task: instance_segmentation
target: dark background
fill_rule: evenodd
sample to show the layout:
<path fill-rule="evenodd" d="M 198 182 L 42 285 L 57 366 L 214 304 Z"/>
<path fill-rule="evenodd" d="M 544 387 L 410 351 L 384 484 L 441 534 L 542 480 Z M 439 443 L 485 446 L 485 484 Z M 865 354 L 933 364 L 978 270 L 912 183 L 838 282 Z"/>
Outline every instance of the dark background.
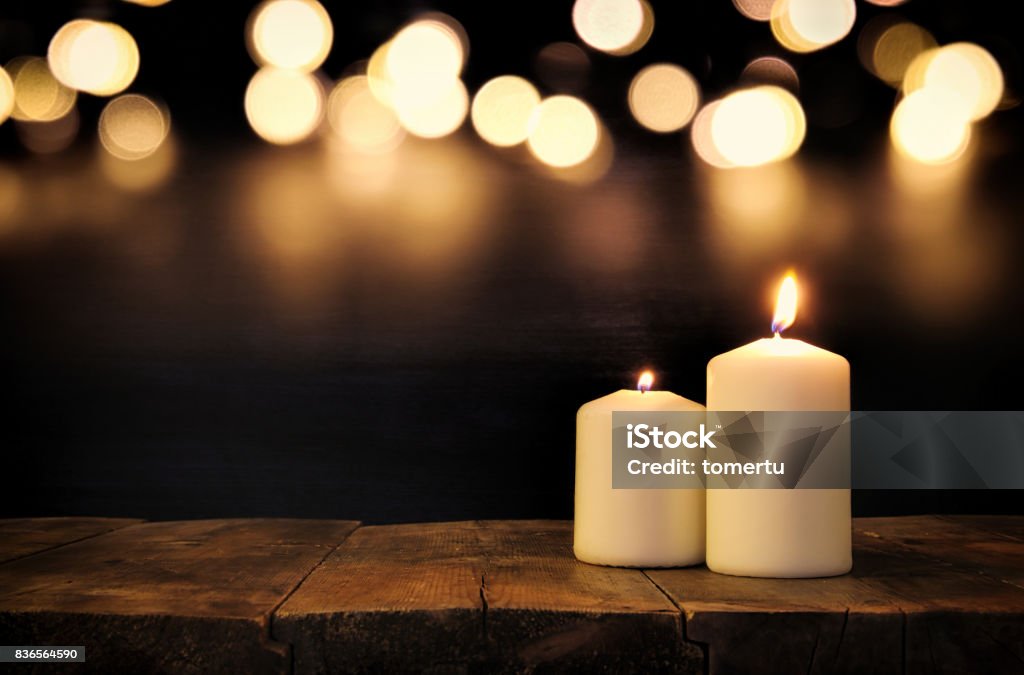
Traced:
<path fill-rule="evenodd" d="M 103 100 L 81 96 L 82 129 L 75 146 L 56 157 L 33 157 L 20 149 L 11 122 L 0 127 L 0 191 L 18 195 L 0 230 L 0 369 L 6 381 L 2 515 L 93 515 L 177 518 L 236 516 L 346 517 L 375 522 L 508 517 L 572 517 L 574 414 L 581 403 L 634 383 L 641 368 L 654 368 L 659 386 L 703 402 L 706 361 L 716 354 L 768 334 L 772 292 L 783 269 L 798 269 L 807 301 L 791 334 L 843 354 L 852 362 L 854 409 L 1020 409 L 1024 330 L 1021 107 L 1000 111 L 978 125 L 970 167 L 952 188 L 919 194 L 897 187 L 888 169 L 888 120 L 897 94 L 863 70 L 856 57 L 856 35 L 867 19 L 886 10 L 859 2 L 857 28 L 844 42 L 817 54 L 787 57 L 799 72 L 810 132 L 799 158 L 798 208 L 770 222 L 738 216 L 729 205 L 769 203 L 774 192 L 702 167 L 684 135 L 655 136 L 632 123 L 624 98 L 631 76 L 647 63 L 668 59 L 693 71 L 709 99 L 729 90 L 751 57 L 783 53 L 765 25 L 744 19 L 728 1 L 655 2 L 654 38 L 640 53 L 620 59 L 590 52 L 590 78 L 580 93 L 600 112 L 616 141 L 616 160 L 608 176 L 589 186 L 553 180 L 515 151 L 498 151 L 477 140 L 468 122 L 455 138 L 403 145 L 400 168 L 382 198 L 331 197 L 320 147 L 269 148 L 248 130 L 241 103 L 253 65 L 244 47 L 244 21 L 253 4 L 178 0 L 154 10 L 118 2 L 6 2 L 0 12 L 0 61 L 25 53 L 43 54 L 52 32 L 77 15 L 110 18 L 130 29 L 139 44 L 143 66 L 132 90 L 161 97 L 172 112 L 180 158 L 173 179 L 154 192 L 122 193 L 98 177 L 94 125 Z M 569 2 L 438 2 L 324 2 L 334 21 L 336 42 L 323 71 L 333 77 L 370 52 L 421 9 L 445 10 L 463 22 L 472 45 L 464 77 L 471 92 L 492 76 L 511 72 L 537 79 L 535 55 L 549 41 L 574 40 Z M 940 43 L 975 40 L 998 56 L 1014 99 L 1022 89 L 1014 4 L 916 0 L 896 10 L 931 30 Z M 1024 512 L 1019 491 L 854 493 L 855 513 Z M 790 186 L 789 174 L 770 171 L 750 179 L 761 185 Z M 348 183 L 358 195 L 364 181 L 358 169 Z"/>

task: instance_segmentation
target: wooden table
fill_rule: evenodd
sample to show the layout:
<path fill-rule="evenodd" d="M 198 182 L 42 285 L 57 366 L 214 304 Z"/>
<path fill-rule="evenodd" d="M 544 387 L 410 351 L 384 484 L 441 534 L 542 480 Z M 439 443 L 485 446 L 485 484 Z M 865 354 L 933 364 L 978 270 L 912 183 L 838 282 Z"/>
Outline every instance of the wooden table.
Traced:
<path fill-rule="evenodd" d="M 255 519 L 163 522 L 94 518 L 0 520 L 0 645 L 85 645 L 87 662 L 72 667 L 89 672 L 196 672 L 279 673 L 374 672 L 821 672 L 1024 672 L 1024 517 L 922 517 L 856 520 L 854 573 L 834 579 L 773 580 L 726 577 L 704 569 L 640 570 L 596 567 L 577 562 L 571 554 L 571 523 L 558 521 L 481 521 L 361 527 L 350 521 Z M 23 666 L 18 672 L 62 672 L 58 666 Z"/>

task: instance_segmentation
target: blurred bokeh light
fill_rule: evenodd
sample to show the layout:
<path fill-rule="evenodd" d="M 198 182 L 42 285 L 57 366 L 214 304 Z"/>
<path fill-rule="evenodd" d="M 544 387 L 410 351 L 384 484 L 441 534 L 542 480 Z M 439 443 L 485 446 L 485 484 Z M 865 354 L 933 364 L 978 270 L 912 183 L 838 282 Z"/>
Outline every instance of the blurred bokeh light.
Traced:
<path fill-rule="evenodd" d="M 10 116 L 14 108 L 15 99 L 14 98 L 14 89 L 13 82 L 5 69 L 0 66 L 0 124 L 6 121 Z"/>
<path fill-rule="evenodd" d="M 769 84 L 781 87 L 788 90 L 794 94 L 798 94 L 800 87 L 800 81 L 796 71 L 790 63 L 780 57 L 772 56 L 762 56 L 754 59 L 745 67 L 740 76 L 740 81 L 743 86 L 765 85 Z"/>
<path fill-rule="evenodd" d="M 8 63 L 6 67 L 13 83 L 14 99 L 11 115 L 15 120 L 44 122 L 56 120 L 67 114 L 75 104 L 77 96 L 75 91 L 61 84 L 53 75 L 45 59 L 38 57 L 17 57 Z"/>
<path fill-rule="evenodd" d="M 865 26 L 858 38 L 858 53 L 862 64 L 867 70 L 886 83 L 894 87 L 900 87 L 909 66 L 920 54 L 936 47 L 937 43 L 932 35 L 922 27 L 889 14 L 884 14 L 872 18 Z"/>
<path fill-rule="evenodd" d="M 394 104 L 399 122 L 409 133 L 424 138 L 439 138 L 449 135 L 458 129 L 466 118 L 469 107 L 468 94 L 462 80 L 456 79 L 441 92 L 433 92 L 428 96 L 424 96 L 416 89 L 408 89 L 403 86 L 397 87 L 394 92 Z"/>
<path fill-rule="evenodd" d="M 787 90 L 771 85 L 765 85 L 735 92 L 725 97 L 714 112 L 710 124 L 710 138 L 721 157 L 730 164 L 737 166 L 757 166 L 785 159 L 793 155 L 802 144 L 806 131 L 806 120 L 800 102 Z"/>
<path fill-rule="evenodd" d="M 320 66 L 326 58 L 333 43 L 333 27 L 330 17 L 322 5 L 314 0 L 268 0 L 252 11 L 248 33 L 248 43 L 252 57 L 260 66 L 272 66 L 309 72 Z"/>
<path fill-rule="evenodd" d="M 123 160 L 138 160 L 153 154 L 165 140 L 170 131 L 170 116 L 163 107 L 147 97 L 135 94 L 126 94 L 111 100 L 104 108 L 99 119 L 99 138 L 104 148 L 111 154 Z"/>
<path fill-rule="evenodd" d="M 963 114 L 972 120 L 979 120 L 990 114 L 1000 103 L 1004 90 L 1004 78 L 999 64 L 989 52 L 976 44 L 960 42 L 923 52 L 908 66 L 903 87 L 905 92 L 910 93 L 923 88 L 942 88 L 955 95 L 956 101 L 950 103 L 960 107 Z"/>
<path fill-rule="evenodd" d="M 842 40 L 852 30 L 856 17 L 856 8 L 854 0 L 776 0 L 772 8 L 770 22 L 773 33 L 780 44 L 791 51 L 800 52 L 809 52 L 819 50 Z"/>
<path fill-rule="evenodd" d="M 771 13 L 774 0 L 733 0 L 733 3 L 737 10 L 746 17 L 756 21 L 769 21 L 771 17 Z"/>
<path fill-rule="evenodd" d="M 600 134 L 599 122 L 591 107 L 578 98 L 565 95 L 556 95 L 543 100 L 535 109 L 531 117 L 528 141 L 529 149 L 538 160 L 551 167 L 564 168 L 580 164 L 589 158 L 597 148 Z"/>
<path fill-rule="evenodd" d="M 472 104 L 471 119 L 476 132 L 487 142 L 499 147 L 507 147 L 517 145 L 525 141 L 529 133 L 529 124 L 532 113 L 541 100 L 537 89 L 528 81 L 515 75 L 506 75 L 491 79 L 476 93 Z"/>
<path fill-rule="evenodd" d="M 393 107 L 393 84 L 389 74 L 387 65 L 388 51 L 390 47 L 390 42 L 385 42 L 374 51 L 367 63 L 366 69 L 367 83 L 374 96 L 383 104 L 389 107 Z"/>
<path fill-rule="evenodd" d="M 248 85 L 245 96 L 245 112 L 251 127 L 263 139 L 274 144 L 287 145 L 305 140 L 318 128 L 324 113 L 324 96 L 323 89 L 318 79 L 309 73 L 270 67 L 263 67 L 255 74 Z"/>
<path fill-rule="evenodd" d="M 406 25 L 375 51 L 366 66 L 367 86 L 378 102 L 391 109 L 404 130 L 422 138 L 440 138 L 451 134 L 461 126 L 469 111 L 468 93 L 460 77 L 469 50 L 469 42 L 464 29 L 454 18 L 441 13 L 431 12 Z"/>
<path fill-rule="evenodd" d="M 700 92 L 698 83 L 688 71 L 674 64 L 661 63 L 646 67 L 635 76 L 629 88 L 628 101 L 633 116 L 642 125 L 652 131 L 663 133 L 676 131 L 687 125 L 696 113 L 700 100 Z"/>
<path fill-rule="evenodd" d="M 399 31 L 391 41 L 386 51 L 385 60 L 387 74 L 396 89 L 400 90 L 407 103 L 414 98 L 425 104 L 429 104 L 431 98 L 441 98 L 449 95 L 450 90 L 458 79 L 464 64 L 465 54 L 459 34 L 450 24 L 439 19 L 432 18 L 413 22 Z"/>
<path fill-rule="evenodd" d="M 608 53 L 615 56 L 627 56 L 636 53 L 646 45 L 650 39 L 653 33 L 655 25 L 655 17 L 653 9 L 650 3 L 646 0 L 640 0 L 641 8 L 643 12 L 643 18 L 641 28 L 630 42 L 623 47 L 609 51 Z"/>
<path fill-rule="evenodd" d="M 653 30 L 653 17 L 649 14 L 645 22 L 645 9 L 641 0 L 576 0 L 572 13 L 573 24 L 580 39 L 594 49 L 608 53 L 615 54 L 637 51 L 632 48 L 645 31 L 645 24 L 650 22 L 649 30 Z"/>
<path fill-rule="evenodd" d="M 131 85 L 138 73 L 140 62 L 139 50 L 133 37 L 122 27 L 113 23 L 82 19 L 77 19 L 67 23 L 57 31 L 50 43 L 48 50 L 48 63 L 55 77 L 67 87 L 99 96 L 109 96 L 119 93 Z"/>
<path fill-rule="evenodd" d="M 714 115 L 721 103 L 721 99 L 709 103 L 700 110 L 695 117 L 692 124 L 690 137 L 692 146 L 698 157 L 710 166 L 721 169 L 734 167 L 733 163 L 726 159 L 717 148 L 711 135 L 711 125 Z"/>
<path fill-rule="evenodd" d="M 892 141 L 897 150 L 909 157 L 925 164 L 941 164 L 955 160 L 966 148 L 971 136 L 971 128 L 958 95 L 949 89 L 938 87 L 927 87 L 910 93 L 900 101 L 893 114 L 890 128 Z"/>

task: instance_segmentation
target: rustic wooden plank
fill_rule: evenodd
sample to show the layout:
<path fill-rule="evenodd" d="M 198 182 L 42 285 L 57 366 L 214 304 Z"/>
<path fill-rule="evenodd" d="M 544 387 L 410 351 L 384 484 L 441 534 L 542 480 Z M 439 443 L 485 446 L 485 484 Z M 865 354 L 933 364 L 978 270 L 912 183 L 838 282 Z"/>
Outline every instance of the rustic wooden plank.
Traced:
<path fill-rule="evenodd" d="M 372 672 L 398 672 L 440 670 L 465 664 L 479 658 L 483 632 L 482 578 L 485 566 L 484 549 L 479 526 L 472 522 L 362 527 L 317 568 L 274 614 L 272 632 L 275 640 L 292 644 L 295 673 Z"/>
<path fill-rule="evenodd" d="M 682 641 L 681 616 L 676 606 L 639 570 L 588 565 L 575 560 L 572 551 L 572 523 L 552 521 L 484 522 L 483 537 L 487 544 L 488 564 L 484 581 L 489 670 L 515 672 L 642 672 L 703 673 L 703 654 L 698 646 Z"/>
<path fill-rule="evenodd" d="M 1008 515 L 958 515 L 954 516 L 937 516 L 940 518 L 963 525 L 987 531 L 1001 538 L 1011 538 L 1024 541 L 1024 517 Z"/>
<path fill-rule="evenodd" d="M 139 519 L 76 517 L 54 517 L 50 518 L 32 518 L 0 519 L 0 563 L 22 557 L 112 531 L 133 524 L 143 522 Z"/>
<path fill-rule="evenodd" d="M 1024 518 L 1001 518 L 1004 529 L 993 530 L 995 523 L 985 523 L 986 527 L 979 527 L 982 523 L 975 519 L 931 516 L 910 517 L 857 519 L 856 531 L 866 537 L 882 539 L 889 545 L 916 552 L 973 573 L 982 573 L 1002 582 L 1014 585 L 1024 590 L 1024 540 L 1003 533 L 1013 531 L 1013 524 L 1024 525 Z"/>
<path fill-rule="evenodd" d="M 852 576 L 823 579 L 758 579 L 720 575 L 701 567 L 672 570 L 647 570 L 648 576 L 674 600 L 686 614 L 685 634 L 687 639 L 707 645 L 709 673 L 746 672 L 812 672 L 823 673 L 890 672 L 899 671 L 902 658 L 901 637 L 902 618 L 891 598 Z"/>
<path fill-rule="evenodd" d="M 739 578 L 713 574 L 703 568 L 688 570 L 651 570 L 647 573 L 686 613 L 686 638 L 708 644 L 709 672 L 773 671 L 778 672 L 907 672 L 952 670 L 1004 672 L 1019 669 L 1024 643 L 1024 592 L 981 571 L 1007 570 L 1020 563 L 1013 540 L 932 517 L 855 520 L 854 567 L 850 575 L 827 579 L 789 580 Z M 764 663 L 764 654 L 772 654 L 770 663 Z"/>
<path fill-rule="evenodd" d="M 0 564 L 0 634 L 19 643 L 85 643 L 88 653 L 87 671 L 242 672 L 312 672 L 479 671 L 696 672 L 704 670 L 703 650 L 709 672 L 1019 672 L 1024 665 L 1024 590 L 1013 583 L 1021 562 L 1020 542 L 996 524 L 937 517 L 855 520 L 853 574 L 830 579 L 792 580 L 750 579 L 712 574 L 705 568 L 641 571 L 582 565 L 571 554 L 571 523 L 546 521 L 496 521 L 367 527 L 334 549 L 356 525 L 337 521 L 236 520 L 137 524 Z"/>
<path fill-rule="evenodd" d="M 855 561 L 854 574 L 895 598 L 904 616 L 904 664 L 906 673 L 957 672 L 1020 672 L 1024 665 L 1024 590 L 991 577 L 963 562 L 955 564 L 945 559 L 960 544 L 955 539 L 929 547 L 904 545 L 913 532 L 926 533 L 937 526 L 933 517 L 913 517 L 901 519 L 855 520 L 854 535 L 855 550 L 860 553 L 860 565 Z"/>
<path fill-rule="evenodd" d="M 269 640 L 269 615 L 317 564 L 358 525 L 349 521 L 250 519 L 144 523 L 0 565 L 0 632 L 10 644 L 78 644 L 87 647 L 86 670 L 94 672 L 227 672 L 282 673 L 290 671 L 289 647 Z"/>
<path fill-rule="evenodd" d="M 411 671 L 481 669 L 488 672 L 615 670 L 697 672 L 701 669 L 699 649 L 682 645 L 679 611 L 638 571 L 597 567 L 579 563 L 571 556 L 571 524 L 545 521 L 487 522 L 362 527 L 319 567 L 274 615 L 273 637 L 293 645 L 295 673 Z"/>

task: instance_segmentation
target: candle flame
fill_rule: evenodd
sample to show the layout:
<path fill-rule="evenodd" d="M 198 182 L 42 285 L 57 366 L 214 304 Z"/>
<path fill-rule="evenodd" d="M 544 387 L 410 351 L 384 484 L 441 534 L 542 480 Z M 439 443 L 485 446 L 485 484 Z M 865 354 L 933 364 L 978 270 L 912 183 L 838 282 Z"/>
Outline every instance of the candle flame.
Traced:
<path fill-rule="evenodd" d="M 779 289 L 772 325 L 772 331 L 776 336 L 788 328 L 794 323 L 797 312 L 798 297 L 795 273 L 789 271 L 784 278 Z"/>
<path fill-rule="evenodd" d="M 637 388 L 642 393 L 650 390 L 654 380 L 654 374 L 650 371 L 645 371 L 639 376 Z"/>

